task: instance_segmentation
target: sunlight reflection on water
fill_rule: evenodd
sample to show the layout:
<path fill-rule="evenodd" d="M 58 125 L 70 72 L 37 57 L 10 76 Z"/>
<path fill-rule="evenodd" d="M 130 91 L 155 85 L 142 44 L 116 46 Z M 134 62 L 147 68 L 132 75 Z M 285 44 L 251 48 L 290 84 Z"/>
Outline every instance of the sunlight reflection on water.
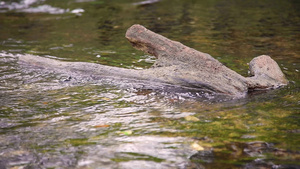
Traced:
<path fill-rule="evenodd" d="M 151 136 L 151 132 L 178 132 L 178 130 L 165 128 L 161 127 L 159 123 L 154 122 L 150 119 L 157 117 L 163 117 L 180 118 L 194 113 L 177 113 L 173 108 L 169 107 L 167 102 L 157 102 L 159 97 L 155 91 L 138 94 L 136 89 L 131 89 L 107 88 L 108 84 L 103 83 L 99 84 L 90 83 L 83 86 L 79 85 L 64 85 L 55 79 L 60 77 L 46 73 L 40 80 L 39 76 L 32 76 L 30 71 L 23 71 L 22 76 L 26 77 L 27 84 L 22 84 L 24 79 L 19 79 L 21 85 L 15 86 L 13 90 L 19 91 L 10 96 L 6 99 L 16 99 L 13 103 L 5 104 L 1 103 L 4 109 L 11 107 L 14 112 L 24 113 L 23 118 L 19 117 L 13 120 L 7 117 L 1 119 L 1 128 L 7 130 L 3 145 L 10 153 L 6 153 L 2 152 L 2 156 L 9 161 L 7 166 L 26 165 L 33 161 L 38 157 L 30 152 L 15 147 L 16 144 L 20 144 L 20 140 L 26 139 L 25 144 L 32 146 L 39 147 L 45 151 L 45 147 L 52 145 L 54 152 L 61 151 L 68 152 L 79 151 L 76 147 L 77 144 L 88 144 L 88 147 L 82 147 L 87 155 L 78 162 L 78 167 L 98 165 L 110 167 L 132 168 L 134 166 L 143 166 L 153 168 L 166 168 L 182 166 L 183 169 L 187 164 L 187 157 L 192 154 L 193 150 L 183 144 L 188 139 L 181 137 L 165 137 Z M 59 155 L 62 160 L 58 160 L 52 157 L 56 155 L 52 151 L 43 155 L 51 157 L 52 161 L 42 160 L 45 167 L 64 166 L 69 162 L 74 163 L 74 156 L 65 155 Z M 7 64 L 16 64 L 15 57 L 19 57 L 22 55 L 12 55 L 1 52 L 1 59 L 5 59 Z M 15 158 L 21 154 L 25 159 L 17 163 L 13 162 Z M 13 129 L 20 134 L 16 136 L 7 131 Z M 11 76 L 7 82 L 15 83 L 11 80 L 19 76 Z M 130 131 L 130 137 L 124 135 L 123 131 Z M 150 113 L 153 111 L 166 112 L 162 114 Z M 8 72 L 20 71 L 12 69 Z M 48 79 L 47 81 L 41 80 L 44 78 Z M 72 148 L 68 144 L 76 146 Z M 7 67 L 0 67 L 6 70 Z M 61 137 L 66 134 L 68 137 Z M 86 141 L 79 141 L 86 138 Z M 49 80 L 54 82 L 49 84 Z M 7 147 L 11 147 L 10 151 Z M 118 162 L 120 158 L 122 162 Z M 84 93 L 80 92 L 81 89 Z"/>
<path fill-rule="evenodd" d="M 84 164 L 86 160 L 92 167 L 94 162 L 97 166 L 100 163 L 101 166 L 111 168 L 136 168 L 134 167 L 141 168 L 186 168 L 187 164 L 187 157 L 197 152 L 185 146 L 181 143 L 186 141 L 186 138 L 178 137 L 168 137 L 146 136 L 133 136 L 131 137 L 118 137 L 112 140 L 107 141 L 110 142 L 109 146 L 98 146 L 90 150 L 89 155 L 86 159 L 78 163 Z M 113 159 L 116 161 L 121 160 L 120 163 L 111 165 L 111 164 L 107 162 L 111 160 L 109 159 Z"/>

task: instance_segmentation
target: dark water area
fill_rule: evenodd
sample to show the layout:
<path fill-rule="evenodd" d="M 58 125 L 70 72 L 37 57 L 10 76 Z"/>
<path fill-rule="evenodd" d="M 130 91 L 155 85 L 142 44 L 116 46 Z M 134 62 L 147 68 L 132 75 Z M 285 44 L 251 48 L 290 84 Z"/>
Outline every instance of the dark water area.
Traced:
<path fill-rule="evenodd" d="M 201 169 L 228 168 L 300 168 L 300 45 L 300 2 L 296 0 L 265 0 L 261 1 L 219 0 L 155 0 L 149 1 L 125 0 L 0 0 L 0 168 L 72 168 L 85 169 L 108 168 L 193 168 Z M 132 69 L 145 69 L 151 67 L 155 58 L 134 49 L 125 38 L 125 32 L 132 24 L 141 24 L 149 29 L 200 51 L 210 54 L 228 67 L 243 75 L 248 77 L 248 64 L 251 59 L 262 54 L 270 55 L 279 65 L 290 82 L 288 86 L 276 90 L 251 92 L 244 98 L 224 101 L 215 96 L 207 96 L 193 91 L 176 89 L 168 90 L 163 89 L 149 90 L 134 87 L 129 83 L 108 79 L 96 81 L 69 83 L 67 75 L 60 75 L 22 67 L 18 63 L 18 58 L 29 54 L 63 60 L 90 62 Z"/>

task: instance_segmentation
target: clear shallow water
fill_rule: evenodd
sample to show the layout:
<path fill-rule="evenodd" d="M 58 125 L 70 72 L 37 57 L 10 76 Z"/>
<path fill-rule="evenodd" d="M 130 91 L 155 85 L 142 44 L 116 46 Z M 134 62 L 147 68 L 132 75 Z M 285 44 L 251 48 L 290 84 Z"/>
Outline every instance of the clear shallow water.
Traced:
<path fill-rule="evenodd" d="M 12 168 L 16 167 L 41 168 L 216 168 L 247 168 L 264 167 L 299 168 L 299 69 L 299 3 L 295 1 L 266 1 L 262 2 L 242 1 L 172 1 L 164 0 L 151 4 L 142 6 L 134 5 L 137 1 L 78 1 L 73 0 L 53 1 L 1 1 L 0 26 L 0 167 Z M 128 83 L 106 80 L 71 83 L 65 81 L 67 75 L 58 75 L 22 67 L 17 62 L 17 57 L 27 54 L 58 58 L 66 60 L 92 62 L 113 66 L 139 69 L 151 66 L 150 57 L 132 48 L 124 37 L 126 29 L 137 22 L 156 32 L 194 48 L 210 54 L 232 69 L 247 77 L 247 63 L 254 57 L 261 54 L 268 54 L 277 61 L 290 82 L 289 86 L 278 90 L 249 93 L 245 99 L 222 101 L 199 98 L 196 93 L 189 91 L 167 90 L 149 90 L 134 88 Z M 81 15 L 71 12 L 76 9 L 84 9 Z M 48 12 L 54 9 L 61 12 Z"/>

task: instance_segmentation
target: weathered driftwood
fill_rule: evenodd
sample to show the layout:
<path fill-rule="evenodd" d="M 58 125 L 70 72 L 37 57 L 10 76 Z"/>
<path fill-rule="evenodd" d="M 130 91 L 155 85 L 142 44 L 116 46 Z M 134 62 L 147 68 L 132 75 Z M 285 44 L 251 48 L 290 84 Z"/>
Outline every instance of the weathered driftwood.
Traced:
<path fill-rule="evenodd" d="M 268 56 L 264 55 L 254 58 L 250 63 L 250 70 L 252 77 L 244 77 L 232 70 L 228 68 L 208 54 L 197 51 L 178 42 L 170 40 L 147 29 L 140 25 L 134 25 L 126 31 L 126 37 L 132 44 L 136 48 L 152 55 L 154 55 L 157 59 L 152 68 L 141 70 L 136 70 L 107 66 L 93 63 L 77 62 L 67 62 L 31 55 L 25 55 L 19 58 L 20 62 L 25 62 L 38 67 L 60 73 L 68 74 L 74 76 L 78 75 L 92 77 L 106 77 L 132 79 L 163 83 L 188 87 L 207 89 L 211 91 L 237 97 L 244 96 L 249 89 L 262 89 L 275 88 L 287 84 L 288 82 L 275 61 Z"/>
<path fill-rule="evenodd" d="M 134 25 L 127 30 L 126 37 L 132 44 L 136 48 L 150 54 L 155 56 L 157 59 L 152 69 L 147 70 L 156 75 L 157 79 L 169 83 L 177 84 L 185 86 L 205 87 L 217 92 L 235 96 L 243 95 L 250 89 L 261 89 L 276 88 L 283 85 L 286 85 L 288 82 L 278 65 L 271 57 L 264 55 L 254 58 L 250 63 L 250 70 L 252 77 L 245 78 L 234 71 L 228 68 L 208 54 L 197 51 L 178 42 L 170 40 L 147 29 L 140 25 Z"/>

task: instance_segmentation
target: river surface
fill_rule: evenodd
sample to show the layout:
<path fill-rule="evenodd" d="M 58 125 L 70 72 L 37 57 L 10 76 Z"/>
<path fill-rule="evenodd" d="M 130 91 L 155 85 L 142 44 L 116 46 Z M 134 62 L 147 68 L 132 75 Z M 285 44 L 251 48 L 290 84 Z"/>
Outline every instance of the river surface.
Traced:
<path fill-rule="evenodd" d="M 261 1 L 243 0 L 150 0 L 146 1 L 130 0 L 0 0 L 0 168 L 76 168 L 81 169 L 118 168 L 195 168 L 199 169 L 230 168 L 300 168 L 300 16 L 300 3 L 296 0 L 265 0 Z M 148 90 L 131 86 L 130 82 L 120 82 L 115 80 L 83 81 L 70 80 L 68 76 L 37 70 L 19 65 L 18 58 L 28 54 L 63 60 L 90 62 L 132 69 L 146 69 L 152 65 L 155 58 L 134 49 L 124 37 L 127 29 L 134 24 L 141 24 L 153 31 L 203 52 L 210 54 L 230 68 L 247 77 L 250 59 L 263 54 L 270 55 L 279 65 L 290 82 L 288 86 L 276 90 L 251 92 L 243 99 L 223 100 L 215 96 L 175 88 L 168 90 L 160 89 Z"/>

